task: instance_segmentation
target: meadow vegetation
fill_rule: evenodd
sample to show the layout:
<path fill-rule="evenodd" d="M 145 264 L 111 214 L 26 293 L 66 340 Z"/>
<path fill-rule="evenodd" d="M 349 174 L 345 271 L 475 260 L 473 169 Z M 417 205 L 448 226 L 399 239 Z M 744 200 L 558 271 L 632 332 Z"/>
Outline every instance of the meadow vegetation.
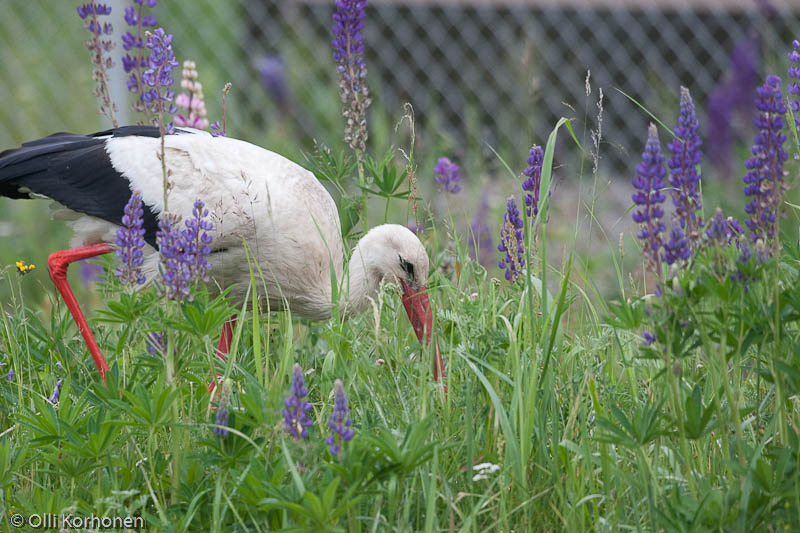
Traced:
<path fill-rule="evenodd" d="M 788 85 L 770 76 L 755 96 L 760 132 L 742 175 L 741 224 L 703 200 L 702 154 L 690 94 L 682 91 L 679 108 L 642 134 L 642 158 L 630 162 L 635 191 L 629 214 L 641 228 L 636 240 L 647 275 L 633 276 L 616 236 L 603 236 L 595 226 L 594 202 L 578 205 L 574 229 L 564 232 L 549 220 L 558 190 L 552 184 L 556 145 L 571 144 L 596 181 L 602 132 L 581 136 L 569 119 L 558 121 L 547 139 L 534 140 L 523 171 L 496 155 L 498 165 L 516 188 L 501 219 L 487 211 L 467 228 L 451 216 L 433 218 L 417 184 L 422 175 L 435 175 L 439 203 L 469 194 L 458 165 L 445 154 L 424 172 L 415 156 L 413 110 L 407 109 L 401 123 L 408 145 L 372 152 L 366 113 L 370 102 L 360 31 L 365 1 L 337 0 L 333 46 L 346 127 L 342 150 L 319 147 L 300 162 L 334 190 L 349 243 L 368 225 L 396 221 L 398 212 L 417 229 L 431 259 L 430 294 L 447 380 L 433 380 L 433 346 L 421 346 L 404 318 L 399 290 L 386 284 L 368 311 L 356 318 L 311 322 L 264 308 L 255 296 L 237 308 L 199 281 L 177 294 L 164 279 L 139 289 L 130 255 L 102 258 L 103 279 L 93 285 L 95 312 L 91 325 L 112 368 L 102 381 L 68 312 L 49 287 L 51 306 L 30 301 L 32 280 L 47 269 L 10 265 L 1 271 L 6 292 L 0 333 L 0 522 L 9 531 L 13 514 L 141 516 L 157 531 L 711 531 L 774 531 L 800 528 L 800 241 L 792 187 L 798 168 L 796 50 L 790 49 Z M 574 245 L 587 226 L 601 242 L 617 287 L 600 286 L 590 273 L 592 258 Z M 172 102 L 166 84 L 136 71 L 139 109 L 168 116 Z M 233 315 L 239 316 L 226 362 L 215 357 L 220 328 Z M 171 60 L 161 33 L 162 57 L 141 66 L 156 70 Z M 136 248 L 136 225 L 130 222 L 120 249 Z M 253 264 L 250 294 L 257 294 L 262 272 Z M 180 120 L 199 122 L 188 104 Z M 208 383 L 218 373 L 220 386 L 210 393 Z"/>

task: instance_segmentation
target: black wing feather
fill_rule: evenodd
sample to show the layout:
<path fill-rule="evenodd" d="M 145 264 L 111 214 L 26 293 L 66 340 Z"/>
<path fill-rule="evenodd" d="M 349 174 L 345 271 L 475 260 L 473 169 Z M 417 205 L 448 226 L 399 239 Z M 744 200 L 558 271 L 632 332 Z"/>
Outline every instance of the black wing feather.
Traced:
<path fill-rule="evenodd" d="M 29 198 L 27 190 L 51 198 L 74 211 L 97 217 L 119 225 L 131 193 L 128 180 L 113 166 L 105 149 L 105 143 L 108 137 L 141 136 L 156 137 L 160 135 L 158 128 L 153 126 L 127 126 L 90 135 L 59 133 L 24 144 L 19 148 L 4 151 L 0 153 L 0 195 L 12 198 Z M 157 217 L 148 205 L 144 205 L 144 217 L 145 241 L 156 247 Z"/>

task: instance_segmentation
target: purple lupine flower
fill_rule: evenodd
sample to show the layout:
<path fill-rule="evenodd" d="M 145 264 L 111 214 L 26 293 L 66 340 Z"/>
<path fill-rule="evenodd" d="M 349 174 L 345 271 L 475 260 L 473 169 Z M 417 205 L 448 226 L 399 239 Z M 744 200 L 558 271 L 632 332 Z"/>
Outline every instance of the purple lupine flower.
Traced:
<path fill-rule="evenodd" d="M 107 38 L 101 38 L 102 35 L 107 37 L 113 33 L 113 25 L 109 22 L 101 23 L 98 17 L 110 15 L 112 6 L 93 2 L 76 7 L 80 18 L 86 20 L 84 28 L 92 34 L 92 38 L 85 43 L 91 54 L 91 61 L 94 66 L 93 77 L 96 82 L 94 94 L 100 102 L 100 112 L 108 117 L 114 127 L 118 126 L 115 116 L 116 107 L 112 99 L 109 84 L 109 76 L 108 71 L 115 65 L 110 56 L 111 51 L 114 47 L 114 42 Z"/>
<path fill-rule="evenodd" d="M 440 157 L 434 169 L 434 181 L 443 187 L 439 190 L 448 193 L 456 194 L 462 189 L 459 183 L 461 179 L 459 173 L 459 166 L 446 157 Z"/>
<path fill-rule="evenodd" d="M 213 431 L 213 433 L 223 440 L 228 436 L 229 432 L 228 428 L 229 416 L 229 411 L 227 407 L 227 403 L 223 398 L 218 406 L 215 419 L 215 425 Z"/>
<path fill-rule="evenodd" d="M 166 212 L 160 218 L 156 238 L 161 259 L 161 271 L 164 291 L 168 298 L 179 300 L 191 300 L 190 284 L 191 280 L 191 268 L 184 259 L 183 248 L 184 244 L 181 238 L 181 232 L 174 217 Z"/>
<path fill-rule="evenodd" d="M 742 265 L 744 265 L 749 262 L 749 261 L 752 256 L 752 249 L 749 244 L 746 240 L 742 240 L 741 245 L 739 249 L 740 251 L 740 256 L 736 261 Z"/>
<path fill-rule="evenodd" d="M 657 339 L 648 331 L 650 330 L 645 329 L 642 334 L 646 345 L 650 345 L 654 343 Z"/>
<path fill-rule="evenodd" d="M 269 56 L 261 56 L 255 62 L 255 67 L 261 78 L 262 84 L 273 101 L 280 110 L 285 112 L 291 109 L 291 94 L 284 63 L 282 59 L 279 55 L 271 55 Z"/>
<path fill-rule="evenodd" d="M 792 64 L 788 70 L 788 77 L 794 80 L 787 84 L 787 93 L 794 95 L 794 99 L 790 100 L 790 107 L 794 116 L 794 121 L 797 128 L 800 129 L 800 101 L 797 100 L 800 95 L 800 84 L 795 80 L 800 80 L 800 41 L 793 39 L 792 46 L 792 50 L 788 53 L 788 57 Z"/>
<path fill-rule="evenodd" d="M 785 124 L 783 116 L 786 112 L 780 88 L 781 80 L 779 76 L 769 75 L 764 85 L 757 90 L 756 107 L 760 113 L 754 122 L 760 131 L 755 137 L 752 151 L 753 157 L 744 162 L 748 171 L 743 180 L 746 185 L 743 192 L 752 199 L 745 207 L 745 211 L 750 217 L 746 222 L 753 241 L 762 238 L 765 242 L 775 236 L 777 218 L 784 190 L 784 163 L 788 157 L 782 146 L 787 137 L 781 132 Z"/>
<path fill-rule="evenodd" d="M 48 399 L 49 403 L 56 404 L 59 400 L 60 393 L 62 386 L 63 380 L 59 379 L 56 384 L 54 390 L 52 394 Z"/>
<path fill-rule="evenodd" d="M 715 208 L 715 213 L 707 227 L 705 233 L 708 239 L 720 245 L 729 244 L 732 240 L 737 239 L 744 233 L 737 219 L 730 217 L 725 217 L 721 208 Z"/>
<path fill-rule="evenodd" d="M 336 62 L 339 75 L 339 86 L 341 99 L 344 105 L 343 115 L 346 123 L 344 139 L 354 150 L 363 152 L 368 135 L 366 125 L 366 110 L 371 102 L 365 81 L 367 72 L 363 57 L 364 51 L 362 30 L 367 0 L 336 0 L 336 10 L 333 16 L 334 25 L 332 31 L 334 37 L 332 44 L 334 49 L 333 57 Z"/>
<path fill-rule="evenodd" d="M 284 402 L 285 408 L 282 412 L 284 419 L 284 428 L 292 437 L 297 439 L 301 438 L 304 439 L 308 438 L 308 433 L 307 428 L 313 424 L 313 421 L 308 417 L 307 412 L 312 408 L 311 404 L 303 400 L 308 394 L 302 369 L 299 364 L 295 363 L 292 372 L 292 384 L 289 397 L 286 398 Z"/>
<path fill-rule="evenodd" d="M 111 11 L 111 7 L 103 4 L 97 4 L 93 2 L 84 5 L 80 5 L 77 7 L 77 11 L 81 19 L 85 19 L 89 16 L 94 14 L 99 15 L 110 15 Z"/>
<path fill-rule="evenodd" d="M 741 236 L 744 235 L 744 231 L 737 219 L 731 216 L 726 217 L 726 221 L 729 233 L 731 239 L 737 239 Z"/>
<path fill-rule="evenodd" d="M 193 211 L 193 217 L 185 221 L 186 229 L 182 233 L 182 247 L 184 251 L 183 261 L 189 266 L 192 280 L 208 281 L 208 272 L 211 266 L 207 259 L 211 251 L 209 246 L 212 241 L 212 237 L 208 232 L 213 229 L 213 223 L 208 219 L 209 211 L 201 200 L 197 199 L 194 204 Z"/>
<path fill-rule="evenodd" d="M 468 236 L 470 248 L 470 257 L 478 262 L 486 268 L 492 260 L 492 253 L 493 245 L 490 227 L 487 222 L 489 211 L 488 201 L 486 195 L 482 193 L 479 207 L 470 225 L 470 233 Z"/>
<path fill-rule="evenodd" d="M 172 101 L 175 94 L 170 88 L 174 82 L 171 73 L 178 65 L 172 49 L 173 34 L 168 34 L 161 28 L 157 28 L 153 33 L 148 32 L 145 46 L 151 50 L 147 63 L 148 69 L 141 74 L 141 81 L 151 88 L 142 92 L 142 99 L 154 115 L 158 117 L 158 122 L 163 121 L 163 114 L 174 114 L 178 109 Z M 175 129 L 171 123 L 166 123 L 164 127 L 167 133 L 171 133 Z"/>
<path fill-rule="evenodd" d="M 156 332 L 155 331 L 147 333 L 145 340 L 147 352 L 153 355 L 162 355 L 166 353 L 166 349 L 167 340 L 165 331 Z"/>
<path fill-rule="evenodd" d="M 730 151 L 735 137 L 733 125 L 735 116 L 748 117 L 752 107 L 752 94 L 758 83 L 761 62 L 760 55 L 760 38 L 755 31 L 739 39 L 731 54 L 729 67 L 723 79 L 710 94 L 708 99 L 709 137 L 709 156 L 714 165 L 730 165 Z"/>
<path fill-rule="evenodd" d="M 80 266 L 79 275 L 82 282 L 87 286 L 95 282 L 98 282 L 102 280 L 102 275 L 104 271 L 102 265 L 86 259 L 80 261 Z"/>
<path fill-rule="evenodd" d="M 129 74 L 126 84 L 129 91 L 137 93 L 138 97 L 133 107 L 137 111 L 144 112 L 148 123 L 150 119 L 149 110 L 144 99 L 145 84 L 141 82 L 143 69 L 148 68 L 148 61 L 144 54 L 145 42 L 143 36 L 145 28 L 157 26 L 157 19 L 153 16 L 143 14 L 144 3 L 142 0 L 133 0 L 133 4 L 125 9 L 125 22 L 134 29 L 123 34 L 121 38 L 124 49 L 128 52 L 122 59 L 123 68 L 125 73 Z M 158 0 L 148 0 L 147 5 L 151 8 L 156 6 Z"/>
<path fill-rule="evenodd" d="M 748 240 L 746 239 L 741 239 L 737 241 L 737 247 L 740 253 L 739 257 L 737 258 L 736 265 L 737 270 L 731 276 L 732 281 L 743 281 L 745 282 L 750 281 L 750 277 L 745 275 L 742 268 L 745 267 L 752 257 L 752 249 Z"/>
<path fill-rule="evenodd" d="M 527 160 L 527 166 L 523 172 L 526 177 L 522 184 L 522 189 L 527 192 L 525 199 L 527 215 L 532 218 L 533 223 L 539 211 L 539 197 L 541 181 L 541 176 L 544 153 L 543 149 L 537 145 L 533 145 L 529 152 Z"/>
<path fill-rule="evenodd" d="M 179 94 L 176 98 L 175 102 L 178 108 L 185 110 L 186 114 L 180 113 L 176 114 L 174 118 L 175 125 L 183 127 L 189 127 L 199 129 L 204 129 L 208 127 L 209 123 L 205 117 L 207 113 L 203 94 L 202 85 L 198 80 L 198 75 L 195 62 L 188 60 L 183 63 L 181 86 L 185 91 Z"/>
<path fill-rule="evenodd" d="M 714 165 L 726 168 L 730 165 L 730 153 L 734 140 L 734 131 L 732 126 L 733 112 L 732 98 L 727 83 L 717 86 L 708 97 L 707 107 L 709 130 L 709 157 Z"/>
<path fill-rule="evenodd" d="M 225 137 L 226 133 L 224 129 L 220 124 L 218 120 L 215 120 L 210 127 L 212 131 L 212 136 L 217 137 Z"/>
<path fill-rule="evenodd" d="M 499 261 L 498 265 L 500 269 L 505 269 L 505 278 L 509 281 L 513 283 L 521 273 L 522 268 L 525 264 L 524 254 L 523 229 L 523 222 L 515 200 L 512 195 L 507 201 L 507 209 L 504 215 L 504 223 L 500 231 L 501 241 L 497 248 L 499 252 L 505 253 L 505 257 Z"/>
<path fill-rule="evenodd" d="M 663 259 L 669 266 L 680 260 L 687 261 L 691 255 L 691 251 L 688 240 L 678 220 L 673 220 L 669 239 L 663 243 L 664 249 Z"/>
<path fill-rule="evenodd" d="M 697 211 L 701 208 L 700 189 L 700 175 L 697 168 L 702 156 L 700 148 L 702 142 L 698 133 L 699 123 L 691 96 L 687 88 L 681 86 L 680 103 L 680 112 L 677 127 L 673 130 L 675 137 L 667 146 L 672 155 L 668 162 L 670 173 L 671 193 L 679 222 L 689 241 L 691 249 L 696 249 L 700 238 L 700 230 L 704 222 L 697 217 Z"/>
<path fill-rule="evenodd" d="M 331 454 L 337 455 L 341 452 L 341 443 L 350 441 L 354 435 L 354 430 L 351 429 L 352 421 L 349 415 L 349 409 L 343 383 L 337 379 L 334 385 L 334 408 L 328 423 L 328 426 L 332 432 L 325 440 L 329 447 Z"/>
<path fill-rule="evenodd" d="M 8 380 L 9 381 L 13 381 L 14 377 L 14 370 L 12 369 L 10 369 L 7 376 Z"/>
<path fill-rule="evenodd" d="M 131 196 L 124 209 L 124 214 L 121 221 L 123 226 L 117 229 L 115 243 L 117 247 L 116 256 L 120 259 L 122 266 L 116 269 L 115 274 L 124 285 L 144 284 L 146 280 L 141 268 L 144 261 L 143 257 L 144 237 L 145 231 L 143 227 L 143 207 L 141 195 L 135 191 Z"/>
<path fill-rule="evenodd" d="M 641 163 L 636 167 L 637 176 L 633 181 L 633 187 L 638 190 L 632 195 L 632 199 L 638 208 L 632 212 L 632 219 L 641 226 L 637 236 L 642 241 L 642 251 L 650 269 L 659 280 L 661 276 L 661 263 L 660 252 L 662 245 L 662 233 L 667 228 L 661 220 L 664 215 L 664 211 L 661 205 L 666 199 L 664 192 L 666 170 L 664 166 L 664 157 L 661 151 L 657 130 L 655 124 L 649 124 L 648 137 L 643 154 Z M 656 294 L 660 294 L 660 285 L 657 285 Z"/>

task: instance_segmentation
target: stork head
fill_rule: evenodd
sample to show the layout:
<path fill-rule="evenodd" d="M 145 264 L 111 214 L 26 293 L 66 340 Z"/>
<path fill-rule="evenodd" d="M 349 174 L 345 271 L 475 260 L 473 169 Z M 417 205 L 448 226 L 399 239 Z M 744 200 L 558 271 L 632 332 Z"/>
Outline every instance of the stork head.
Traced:
<path fill-rule="evenodd" d="M 397 283 L 401 288 L 403 303 L 416 335 L 420 343 L 427 344 L 431 341 L 432 330 L 432 313 L 427 292 L 427 280 L 429 269 L 429 261 L 425 248 L 415 234 L 402 225 L 387 224 L 373 228 L 358 243 L 350 261 L 351 274 L 355 269 L 364 271 L 367 294 L 377 292 L 381 282 Z"/>

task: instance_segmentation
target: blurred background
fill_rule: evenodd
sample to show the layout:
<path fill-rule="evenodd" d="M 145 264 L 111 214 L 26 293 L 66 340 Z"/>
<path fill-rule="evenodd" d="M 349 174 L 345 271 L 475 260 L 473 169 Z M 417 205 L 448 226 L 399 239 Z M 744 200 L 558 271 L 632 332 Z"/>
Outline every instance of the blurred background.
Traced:
<path fill-rule="evenodd" d="M 551 232 L 585 252 L 585 271 L 609 267 L 609 261 L 592 247 L 616 248 L 620 232 L 630 235 L 630 181 L 642 150 L 650 117 L 631 100 L 639 102 L 671 128 L 677 122 L 679 86 L 688 86 L 697 106 L 704 143 L 703 175 L 706 212 L 720 204 L 733 216 L 742 216 L 741 175 L 753 137 L 754 91 L 768 73 L 785 75 L 791 40 L 800 37 L 800 0 L 372 0 L 363 27 L 371 95 L 369 152 L 379 156 L 392 147 L 408 151 L 410 138 L 403 104 L 411 103 L 415 116 L 417 173 L 427 217 L 456 233 L 469 230 L 483 216 L 496 243 L 506 196 L 519 192 L 519 176 L 532 143 L 543 144 L 559 117 L 570 117 L 583 152 L 563 132 L 557 149 Z M 333 1 L 299 0 L 269 1 L 162 1 L 151 12 L 174 38 L 173 47 L 178 60 L 194 59 L 204 88 L 209 120 L 221 119 L 221 90 L 226 81 L 233 84 L 227 103 L 228 134 L 264 146 L 301 163 L 317 142 L 337 151 L 343 148 L 341 110 L 330 40 Z M 73 1 L 4 0 L 0 26 L 0 150 L 58 131 L 91 132 L 111 126 L 98 112 L 85 32 Z M 24 286 L 40 299 L 49 283 L 45 266 L 47 253 L 67 246 L 70 230 L 50 221 L 43 202 L 0 200 L 0 269 L 22 258 L 41 267 Z M 461 166 L 462 192 L 445 198 L 432 180 L 435 161 L 446 155 Z M 117 45 L 112 84 L 121 124 L 140 121 L 131 110 Z M 116 41 L 126 29 L 123 13 L 128 1 L 110 0 Z M 406 210 L 399 201 L 393 222 L 406 222 Z M 496 255 L 489 247 L 481 260 L 491 268 Z M 601 133 L 597 149 L 592 142 L 591 132 Z M 627 237 L 625 246 L 635 253 L 635 243 Z M 508 164 L 518 179 L 507 172 L 501 160 Z M 0 297 L 10 297 L 4 285 Z"/>

